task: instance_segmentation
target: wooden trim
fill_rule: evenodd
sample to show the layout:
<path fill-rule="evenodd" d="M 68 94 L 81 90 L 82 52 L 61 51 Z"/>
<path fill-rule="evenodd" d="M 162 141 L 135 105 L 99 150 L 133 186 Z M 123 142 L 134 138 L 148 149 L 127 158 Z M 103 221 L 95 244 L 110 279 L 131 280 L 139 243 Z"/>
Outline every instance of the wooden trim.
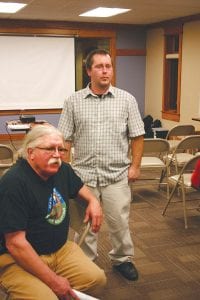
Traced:
<path fill-rule="evenodd" d="M 164 34 L 167 35 L 177 35 L 175 34 L 179 35 L 183 33 L 183 23 L 179 23 L 179 24 L 175 26 L 169 25 L 163 27 L 165 32 Z"/>
<path fill-rule="evenodd" d="M 179 114 L 179 118 L 180 120 L 180 115 L 181 99 L 181 85 L 182 69 L 182 43 L 183 35 L 183 31 L 181 31 L 181 33 L 179 35 L 179 51 L 178 68 L 178 74 L 177 91 L 177 113 Z"/>
<path fill-rule="evenodd" d="M 59 109 L 34 109 L 18 110 L 0 110 L 0 116 L 14 115 L 18 115 L 25 114 L 23 115 L 29 114 L 33 115 L 33 114 L 37 115 L 44 114 L 60 114 L 62 109 L 61 108 Z"/>
<path fill-rule="evenodd" d="M 60 21 L 39 20 L 13 19 L 0 19 L 0 27 L 3 28 L 29 27 L 34 28 L 40 27 L 44 27 L 47 29 L 52 28 L 56 28 L 61 30 L 64 28 L 73 31 L 79 30 L 80 28 L 85 29 L 91 30 L 91 28 L 95 29 L 106 30 L 113 30 L 115 31 L 120 29 L 128 30 L 140 28 L 148 29 L 162 27 L 174 24 L 174 28 L 177 24 L 191 22 L 195 21 L 200 20 L 200 13 L 196 14 L 168 20 L 155 23 L 147 24 L 131 24 L 109 23 L 86 22 Z"/>
<path fill-rule="evenodd" d="M 178 114 L 174 112 L 162 111 L 162 119 L 170 120 L 172 121 L 179 122 L 180 120 L 180 114 Z"/>
<path fill-rule="evenodd" d="M 112 85 L 115 85 L 116 81 L 116 37 L 114 38 L 110 38 L 110 54 L 112 58 L 113 62 L 113 74 L 112 83 L 111 81 Z"/>
<path fill-rule="evenodd" d="M 72 30 L 87 29 L 91 31 L 91 27 L 92 29 L 103 30 L 112 30 L 125 29 L 129 30 L 139 28 L 147 28 L 147 25 L 130 24 L 108 23 L 86 22 L 61 21 L 39 20 L 17 19 L 10 19 L 6 18 L 8 19 L 1 19 L 0 22 L 0 27 L 5 28 L 27 27 L 36 28 L 40 27 L 51 28 L 63 29 L 69 28 L 67 29 Z"/>
<path fill-rule="evenodd" d="M 165 27 L 164 32 L 164 48 L 163 53 L 164 51 L 163 60 L 163 86 L 162 107 L 162 118 L 165 119 L 175 121 L 179 121 L 180 119 L 180 112 L 181 90 L 181 78 L 182 56 L 182 42 L 183 30 L 183 26 L 184 25 L 180 24 L 173 27 Z M 169 96 L 168 85 L 170 78 L 169 79 L 168 68 L 168 61 L 173 58 L 167 58 L 168 52 L 167 54 L 166 36 L 169 35 L 174 35 L 176 34 L 180 35 L 179 36 L 179 49 L 178 56 L 178 73 L 177 92 L 177 96 L 176 111 L 173 111 L 169 110 L 168 102 L 169 100 Z"/>
<path fill-rule="evenodd" d="M 102 37 L 107 38 L 111 37 L 116 38 L 116 31 L 110 28 L 109 29 L 104 26 L 99 27 L 94 24 L 73 23 L 67 22 L 45 21 L 11 20 L 0 20 L 0 34 L 11 35 L 47 35 L 54 36 L 59 35 L 57 36 L 83 37 Z"/>
<path fill-rule="evenodd" d="M 11 141 L 16 140 L 22 140 L 24 138 L 25 134 L 26 133 L 18 133 L 16 134 L 0 134 L 0 141 L 6 141 L 13 140 Z"/>
<path fill-rule="evenodd" d="M 105 38 L 116 38 L 116 32 L 113 30 L 107 31 L 109 30 L 100 30 L 79 29 L 78 32 L 78 37 L 83 38 L 102 38 L 100 37 Z"/>
<path fill-rule="evenodd" d="M 8 20 L 0 20 L 0 35 L 36 35 L 59 36 L 69 36 L 77 38 L 106 38 L 110 39 L 110 52 L 114 62 L 115 62 L 116 50 L 115 51 L 116 43 L 116 31 L 102 24 L 101 26 L 92 23 L 88 24 L 78 23 L 63 22 L 55 21 L 44 21 L 36 20 L 38 21 L 18 20 Z M 60 114 L 62 109 L 51 108 L 53 109 L 37 109 L 15 110 L 0 110 L 0 116 L 10 115 L 31 114 Z M 113 86 L 115 84 L 116 76 L 114 69 L 114 74 L 112 82 Z"/>
<path fill-rule="evenodd" d="M 116 49 L 116 56 L 146 56 L 146 50 L 144 49 Z"/>
<path fill-rule="evenodd" d="M 182 24 L 186 23 L 200 20 L 200 14 L 194 14 L 196 15 L 191 15 L 187 16 L 174 19 L 171 19 L 166 21 L 156 22 L 158 23 L 147 24 L 147 28 L 150 29 L 154 28 L 165 27 L 170 25 L 170 26 L 174 25 L 174 27 L 178 24 Z"/>

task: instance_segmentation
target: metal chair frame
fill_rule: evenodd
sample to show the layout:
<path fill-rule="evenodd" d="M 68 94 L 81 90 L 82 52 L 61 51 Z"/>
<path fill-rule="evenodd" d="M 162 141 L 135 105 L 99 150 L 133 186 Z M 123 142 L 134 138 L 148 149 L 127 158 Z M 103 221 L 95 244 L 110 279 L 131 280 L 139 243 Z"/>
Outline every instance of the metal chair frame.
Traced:
<path fill-rule="evenodd" d="M 192 187 L 191 183 L 191 179 L 192 173 L 198 160 L 200 159 L 200 155 L 197 155 L 192 158 L 184 165 L 179 174 L 174 175 L 169 177 L 169 184 L 173 185 L 173 187 L 171 191 L 167 200 L 167 202 L 163 210 L 162 215 L 165 215 L 166 211 L 168 207 L 171 202 L 175 203 L 181 201 L 183 205 L 183 210 L 185 229 L 189 228 L 188 227 L 187 216 L 186 210 L 191 209 L 200 209 L 200 207 L 193 207 L 187 208 L 186 205 L 186 201 L 196 200 L 200 200 L 200 191 Z M 190 193 L 188 192 L 198 193 L 198 198 L 189 199 L 188 197 L 186 198 L 187 193 Z M 181 199 L 173 201 L 172 200 L 176 191 L 178 191 L 178 195 Z M 180 194 L 179 190 L 182 190 Z"/>
<path fill-rule="evenodd" d="M 180 141 L 180 136 L 181 138 L 181 139 L 185 137 L 190 135 L 194 135 L 195 133 L 195 127 L 193 125 L 187 124 L 182 124 L 184 125 L 179 125 L 175 126 L 169 130 L 167 135 L 166 138 L 169 142 L 171 151 L 174 150 L 174 149 Z"/>
<path fill-rule="evenodd" d="M 164 156 L 167 157 L 169 150 L 170 147 L 168 141 L 164 139 L 159 138 L 153 139 L 155 138 L 152 138 L 148 139 L 144 139 L 144 149 L 141 163 L 141 178 L 139 178 L 135 183 L 134 181 L 134 186 L 147 184 L 148 181 L 152 186 L 152 184 L 156 184 L 160 187 L 162 185 L 166 185 L 167 187 L 167 195 L 169 194 L 168 181 L 168 161 L 163 159 Z M 143 175 L 145 171 L 150 171 L 158 171 L 160 172 L 160 176 L 158 178 L 154 176 L 155 177 L 149 177 L 148 175 L 145 179 Z M 166 180 L 164 183 L 163 180 L 166 175 Z M 142 184 L 141 181 L 145 181 Z"/>
<path fill-rule="evenodd" d="M 85 201 L 81 200 L 78 198 L 75 199 L 70 199 L 69 202 L 69 206 L 70 222 L 70 226 L 73 231 L 79 234 L 78 245 L 81 246 L 91 226 L 91 222 L 83 223 L 83 221 L 85 217 L 86 204 Z"/>
<path fill-rule="evenodd" d="M 194 135 L 195 131 L 195 127 L 193 125 L 185 124 L 183 125 L 179 125 L 175 126 L 168 131 L 168 135 L 167 133 L 166 139 L 169 140 L 175 137 L 179 136 L 183 136 Z"/>
<path fill-rule="evenodd" d="M 200 146 L 200 135 L 190 135 L 192 136 L 188 136 L 181 140 L 179 142 L 171 154 L 168 154 L 169 168 L 173 165 L 175 166 L 176 175 L 179 171 L 180 167 L 183 167 L 185 163 L 187 163 L 195 154 L 199 150 Z"/>

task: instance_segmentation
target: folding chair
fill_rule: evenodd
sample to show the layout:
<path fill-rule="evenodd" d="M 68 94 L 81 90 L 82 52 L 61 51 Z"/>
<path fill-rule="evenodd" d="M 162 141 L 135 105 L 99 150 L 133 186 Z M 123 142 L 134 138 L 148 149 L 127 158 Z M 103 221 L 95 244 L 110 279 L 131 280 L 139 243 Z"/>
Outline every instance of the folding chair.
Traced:
<path fill-rule="evenodd" d="M 164 156 L 167 157 L 169 150 L 170 147 L 168 141 L 164 139 L 157 138 L 155 139 L 144 139 L 144 148 L 143 155 L 141 163 L 141 176 L 135 183 L 134 181 L 134 186 L 141 185 L 145 185 L 145 187 L 149 181 L 149 184 L 157 184 L 159 187 L 163 184 L 167 186 L 167 194 L 169 193 L 168 184 L 168 161 L 163 159 Z M 155 176 L 155 172 L 153 171 L 158 171 L 159 175 L 160 176 Z M 164 175 L 166 175 L 166 181 L 164 182 L 163 183 Z"/>
<path fill-rule="evenodd" d="M 176 168 L 175 169 L 177 175 L 179 169 L 184 166 L 184 164 L 188 162 L 198 151 L 200 147 L 200 135 L 193 135 L 186 137 L 183 139 L 179 141 L 179 142 L 171 154 L 168 154 L 169 167 L 171 167 L 172 165 Z"/>
<path fill-rule="evenodd" d="M 181 198 L 181 199 L 173 201 L 173 203 L 182 201 L 183 206 L 183 210 L 185 229 L 189 228 L 188 227 L 186 210 L 189 209 L 199 209 L 199 205 L 198 207 L 193 207 L 187 208 L 186 205 L 186 201 L 193 200 L 200 200 L 200 190 L 198 190 L 192 187 L 191 182 L 191 177 L 197 161 L 200 159 L 200 155 L 196 155 L 191 158 L 183 167 L 179 174 L 174 175 L 169 177 L 168 179 L 169 185 L 172 185 L 173 187 L 171 191 L 166 204 L 162 213 L 162 215 L 165 215 L 167 209 L 170 203 L 171 203 L 176 191 L 182 190 L 180 191 L 182 192 L 177 194 L 177 196 Z M 193 193 L 198 194 L 198 198 L 191 198 L 187 197 L 187 192 L 189 195 L 189 192 L 195 194 Z"/>
<path fill-rule="evenodd" d="M 0 144 L 0 170 L 1 174 L 11 167 L 13 165 L 14 161 L 14 155 L 13 151 L 9 146 L 2 144 Z"/>
<path fill-rule="evenodd" d="M 79 246 L 82 244 L 90 228 L 90 222 L 84 223 L 83 222 L 85 215 L 86 203 L 78 198 L 74 199 L 70 199 L 69 201 L 69 205 L 70 223 L 70 228 L 75 232 L 79 234 L 78 242 L 77 242 Z"/>
<path fill-rule="evenodd" d="M 193 125 L 185 124 L 183 125 L 179 125 L 175 126 L 169 130 L 167 135 L 166 138 L 169 142 L 170 146 L 170 151 L 174 150 L 174 149 L 180 141 L 180 136 L 181 138 L 181 139 L 185 137 L 190 135 L 194 135 L 195 133 L 195 127 Z"/>

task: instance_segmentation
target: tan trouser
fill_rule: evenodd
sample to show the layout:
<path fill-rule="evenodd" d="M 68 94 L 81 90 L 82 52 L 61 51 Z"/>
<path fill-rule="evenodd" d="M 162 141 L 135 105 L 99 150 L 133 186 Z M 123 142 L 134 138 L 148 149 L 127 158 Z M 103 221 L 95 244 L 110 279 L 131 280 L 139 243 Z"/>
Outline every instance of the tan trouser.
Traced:
<path fill-rule="evenodd" d="M 56 252 L 50 255 L 42 255 L 41 258 L 55 273 L 68 279 L 72 288 L 82 291 L 86 291 L 90 294 L 97 295 L 106 282 L 106 278 L 103 270 L 102 270 L 87 257 L 80 248 L 73 242 L 68 241 L 63 247 Z M 8 254 L 0 255 L 0 283 L 8 292 L 11 300 L 58 300 L 58 298 L 49 287 L 37 278 L 26 271 L 16 264 L 12 257 Z"/>
<path fill-rule="evenodd" d="M 133 257 L 134 253 L 134 248 L 129 229 L 129 217 L 131 197 L 131 193 L 130 188 L 128 184 L 128 177 L 118 182 L 102 187 L 98 186 L 94 188 L 88 186 L 89 188 L 102 203 L 105 221 L 106 221 L 112 246 L 112 250 L 109 252 L 109 256 L 113 264 L 119 264 L 126 261 L 130 261 Z M 87 256 L 92 260 L 96 259 L 97 253 L 97 234 L 95 234 L 90 231 L 86 237 L 84 242 L 81 247 Z"/>

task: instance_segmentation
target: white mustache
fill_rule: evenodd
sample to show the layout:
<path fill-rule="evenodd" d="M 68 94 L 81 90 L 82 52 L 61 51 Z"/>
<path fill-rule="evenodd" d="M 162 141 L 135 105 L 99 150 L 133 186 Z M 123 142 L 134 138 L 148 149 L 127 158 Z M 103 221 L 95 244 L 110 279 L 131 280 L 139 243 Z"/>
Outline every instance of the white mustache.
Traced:
<path fill-rule="evenodd" d="M 49 165 L 56 163 L 57 163 L 60 167 L 62 162 L 60 158 L 50 158 L 48 162 L 48 166 Z"/>

